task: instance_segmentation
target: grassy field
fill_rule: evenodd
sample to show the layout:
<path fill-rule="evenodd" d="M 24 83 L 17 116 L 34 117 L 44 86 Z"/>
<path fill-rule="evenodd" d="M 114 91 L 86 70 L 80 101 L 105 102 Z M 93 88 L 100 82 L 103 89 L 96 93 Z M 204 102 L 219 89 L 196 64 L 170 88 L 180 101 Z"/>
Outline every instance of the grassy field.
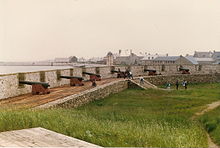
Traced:
<path fill-rule="evenodd" d="M 42 127 L 71 136 L 99 145 L 108 147 L 119 146 L 159 147 L 207 147 L 207 137 L 204 129 L 198 121 L 193 121 L 190 119 L 194 113 L 203 109 L 204 105 L 220 99 L 219 88 L 220 88 L 220 84 L 200 84 L 196 85 L 189 85 L 189 90 L 170 91 L 129 89 L 117 94 L 108 97 L 102 100 L 98 100 L 77 109 L 57 109 L 33 111 L 28 110 L 18 111 L 0 111 L 0 131 L 4 131 L 34 127 Z"/>
<path fill-rule="evenodd" d="M 199 119 L 200 121 L 204 126 L 204 127 L 207 131 L 213 140 L 213 142 L 214 142 L 220 146 L 220 107 L 219 107 L 214 110 L 209 112 L 204 115 Z"/>

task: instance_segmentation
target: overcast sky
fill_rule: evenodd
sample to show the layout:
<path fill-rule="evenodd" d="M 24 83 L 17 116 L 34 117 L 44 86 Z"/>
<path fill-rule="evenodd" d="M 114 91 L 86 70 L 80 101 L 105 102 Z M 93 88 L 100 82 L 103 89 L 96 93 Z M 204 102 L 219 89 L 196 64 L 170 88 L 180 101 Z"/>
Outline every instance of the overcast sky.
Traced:
<path fill-rule="evenodd" d="M 80 57 L 94 57 L 106 55 L 108 51 L 116 52 L 120 49 L 133 49 L 133 52 L 163 53 L 162 54 L 168 53 L 171 55 L 185 55 L 186 53 L 193 54 L 195 50 L 200 51 L 206 51 L 213 50 L 220 51 L 220 0 L 0 0 L 0 61 L 27 61 L 53 59 L 55 57 L 67 57 L 73 55 Z"/>

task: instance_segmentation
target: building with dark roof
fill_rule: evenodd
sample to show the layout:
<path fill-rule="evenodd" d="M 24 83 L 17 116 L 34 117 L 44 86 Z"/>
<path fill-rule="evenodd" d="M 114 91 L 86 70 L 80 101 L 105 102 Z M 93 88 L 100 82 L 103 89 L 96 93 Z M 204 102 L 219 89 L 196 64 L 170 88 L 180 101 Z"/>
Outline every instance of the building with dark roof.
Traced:
<path fill-rule="evenodd" d="M 163 57 L 158 57 L 153 60 L 152 59 L 152 64 L 165 64 L 163 65 L 172 64 L 180 65 L 183 64 L 197 64 L 196 62 L 191 59 L 181 56 L 161 56 Z"/>

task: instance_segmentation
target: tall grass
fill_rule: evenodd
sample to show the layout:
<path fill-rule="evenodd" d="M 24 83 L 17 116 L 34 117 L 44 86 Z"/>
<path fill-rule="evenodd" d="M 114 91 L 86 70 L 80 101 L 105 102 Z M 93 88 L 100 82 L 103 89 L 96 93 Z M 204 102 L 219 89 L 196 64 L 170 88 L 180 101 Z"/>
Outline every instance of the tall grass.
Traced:
<path fill-rule="evenodd" d="M 206 146 L 206 139 L 205 134 L 197 124 L 191 122 L 179 120 L 168 121 L 164 120 L 153 120 L 149 121 L 144 119 L 137 121 L 125 121 L 99 120 L 89 115 L 85 112 L 81 112 L 73 110 L 56 109 L 54 110 L 34 111 L 6 112 L 1 112 L 0 117 L 0 131 L 6 131 L 10 130 L 27 128 L 36 127 L 42 127 L 67 135 L 87 141 L 93 143 L 103 146 L 135 146 L 144 147 L 148 146 L 159 147 L 202 147 Z"/>
<path fill-rule="evenodd" d="M 117 94 L 112 95 L 102 100 L 98 100 L 76 109 L 60 109 L 34 110 L 0 111 L 0 131 L 4 131 L 35 127 L 42 127 L 67 135 L 77 138 L 99 145 L 109 147 L 118 146 L 155 147 L 207 147 L 207 139 L 205 131 L 198 121 L 191 121 L 191 118 L 195 112 L 202 110 L 204 105 L 219 99 L 219 92 L 220 84 L 208 84 L 204 85 L 191 85 L 190 90 L 170 91 L 129 89 Z"/>
<path fill-rule="evenodd" d="M 212 111 L 208 112 L 201 117 L 199 118 L 201 119 L 199 119 L 201 123 L 202 123 L 204 127 L 210 135 L 214 142 L 220 146 L 220 107 L 217 108 Z"/>

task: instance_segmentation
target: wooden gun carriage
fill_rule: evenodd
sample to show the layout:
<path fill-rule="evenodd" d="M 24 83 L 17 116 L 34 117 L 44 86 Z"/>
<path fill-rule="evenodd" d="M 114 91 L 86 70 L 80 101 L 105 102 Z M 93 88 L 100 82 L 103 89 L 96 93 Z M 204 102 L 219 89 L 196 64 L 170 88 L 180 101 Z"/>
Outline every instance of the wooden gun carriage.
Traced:
<path fill-rule="evenodd" d="M 69 79 L 70 79 L 70 86 L 83 86 L 84 85 L 83 82 L 83 78 L 82 77 L 70 76 L 60 76 L 60 78 Z"/>
<path fill-rule="evenodd" d="M 146 69 L 145 68 L 144 72 L 150 72 L 148 74 L 149 76 L 156 75 L 157 75 L 156 72 L 156 70 Z"/>
<path fill-rule="evenodd" d="M 87 72 L 84 72 L 82 73 L 90 76 L 90 81 L 95 81 L 93 80 L 100 81 L 101 81 L 101 75 Z"/>
<path fill-rule="evenodd" d="M 32 85 L 32 93 L 33 95 L 42 94 L 49 94 L 50 92 L 49 88 L 47 87 L 51 86 L 47 83 L 45 82 L 38 82 L 24 81 L 19 81 L 19 85 L 20 84 Z"/>
<path fill-rule="evenodd" d="M 113 71 L 110 72 L 115 73 L 117 73 L 117 78 L 125 78 L 127 76 L 126 72 L 122 71 L 111 70 Z"/>
<path fill-rule="evenodd" d="M 181 73 L 184 74 L 190 74 L 189 69 L 185 68 L 179 68 L 179 71 L 183 72 Z"/>

